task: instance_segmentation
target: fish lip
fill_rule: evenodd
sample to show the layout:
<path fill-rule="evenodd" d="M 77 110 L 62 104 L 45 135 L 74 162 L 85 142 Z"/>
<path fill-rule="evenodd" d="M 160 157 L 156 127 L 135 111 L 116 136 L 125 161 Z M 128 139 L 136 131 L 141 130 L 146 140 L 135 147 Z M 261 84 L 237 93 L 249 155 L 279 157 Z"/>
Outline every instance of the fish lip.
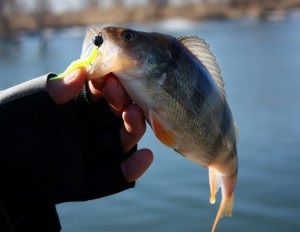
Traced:
<path fill-rule="evenodd" d="M 116 27 L 111 26 L 100 29 L 101 28 L 89 28 L 86 34 L 85 40 L 82 49 L 82 53 L 81 58 L 85 58 L 90 56 L 92 51 L 95 50 L 94 38 L 98 35 L 101 35 L 103 39 L 103 43 L 97 47 L 98 53 L 96 59 L 92 61 L 87 69 L 89 75 L 89 79 L 101 78 L 109 73 L 118 73 L 122 71 L 127 66 L 136 67 L 139 62 L 134 59 L 129 57 L 124 51 L 122 46 L 115 40 L 114 35 L 114 31 L 119 29 Z"/>
<path fill-rule="evenodd" d="M 82 58 L 88 57 L 91 53 L 91 52 L 94 47 L 95 46 L 94 41 L 95 36 L 100 35 L 101 35 L 103 39 L 103 43 L 99 46 L 98 45 L 98 50 L 101 47 L 106 40 L 106 36 L 103 30 L 104 29 L 92 28 L 88 28 L 87 30 L 88 32 L 86 33 L 90 33 L 93 35 L 90 35 L 87 41 L 85 41 L 82 48 L 81 57 Z"/>
<path fill-rule="evenodd" d="M 89 79 L 100 78 L 106 75 L 112 71 L 114 62 L 119 53 L 119 49 L 110 39 L 107 33 L 106 34 L 106 29 L 94 28 L 88 28 L 85 40 L 83 44 L 81 58 L 86 58 L 90 56 L 92 51 L 96 46 L 98 51 L 96 59 L 91 62 L 87 70 L 89 74 Z M 103 39 L 103 43 L 98 47 L 94 44 L 94 39 L 96 35 L 101 35 Z M 112 27 L 107 27 L 110 28 Z"/>

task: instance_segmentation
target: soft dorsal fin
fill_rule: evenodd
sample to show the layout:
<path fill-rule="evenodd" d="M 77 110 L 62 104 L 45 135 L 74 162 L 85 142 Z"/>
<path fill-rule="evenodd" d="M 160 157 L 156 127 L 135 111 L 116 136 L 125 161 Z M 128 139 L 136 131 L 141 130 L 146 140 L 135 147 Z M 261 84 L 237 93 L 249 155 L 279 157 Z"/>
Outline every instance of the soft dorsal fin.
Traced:
<path fill-rule="evenodd" d="M 194 56 L 204 65 L 212 76 L 220 90 L 224 95 L 225 96 L 224 84 L 223 79 L 221 75 L 221 71 L 218 64 L 217 65 L 216 59 L 212 52 L 210 50 L 209 46 L 204 40 L 204 39 L 194 36 L 183 36 L 178 38 L 178 39 L 185 47 L 189 49 Z"/>

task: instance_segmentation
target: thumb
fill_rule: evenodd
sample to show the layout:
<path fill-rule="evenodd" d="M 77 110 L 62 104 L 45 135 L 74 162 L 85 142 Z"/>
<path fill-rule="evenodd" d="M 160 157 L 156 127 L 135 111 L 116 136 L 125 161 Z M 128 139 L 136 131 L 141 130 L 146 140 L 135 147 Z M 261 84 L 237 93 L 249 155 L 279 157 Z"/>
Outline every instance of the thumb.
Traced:
<path fill-rule="evenodd" d="M 52 80 L 48 79 L 46 85 L 46 90 L 52 99 L 58 104 L 63 104 L 71 100 L 72 99 L 79 93 L 83 86 L 85 82 L 86 74 L 87 72 L 85 68 L 81 68 L 76 70 L 75 70 L 63 78 L 55 80 Z"/>

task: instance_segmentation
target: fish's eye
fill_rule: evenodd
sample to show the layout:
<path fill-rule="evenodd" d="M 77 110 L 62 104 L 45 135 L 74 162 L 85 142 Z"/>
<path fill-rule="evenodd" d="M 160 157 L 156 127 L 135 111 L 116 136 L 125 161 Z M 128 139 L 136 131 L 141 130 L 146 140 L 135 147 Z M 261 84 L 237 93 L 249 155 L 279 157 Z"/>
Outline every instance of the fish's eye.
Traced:
<path fill-rule="evenodd" d="M 99 47 L 103 44 L 104 40 L 103 39 L 101 31 L 96 37 L 95 35 L 93 42 L 95 46 Z"/>
<path fill-rule="evenodd" d="M 134 33 L 133 32 L 129 30 L 126 30 L 122 32 L 122 36 L 125 41 L 131 41 L 135 39 Z"/>

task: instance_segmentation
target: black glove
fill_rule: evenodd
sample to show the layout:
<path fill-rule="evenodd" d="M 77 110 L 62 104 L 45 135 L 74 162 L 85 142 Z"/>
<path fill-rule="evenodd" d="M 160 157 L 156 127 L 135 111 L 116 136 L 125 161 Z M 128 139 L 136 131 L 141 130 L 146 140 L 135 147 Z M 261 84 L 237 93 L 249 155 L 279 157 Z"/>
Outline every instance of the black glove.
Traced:
<path fill-rule="evenodd" d="M 63 202 L 88 200 L 113 194 L 135 186 L 134 182 L 128 183 L 124 177 L 120 166 L 126 157 L 123 153 L 120 142 L 119 131 L 122 121 L 112 113 L 107 103 L 103 100 L 93 103 L 88 100 L 84 89 L 74 100 L 62 105 L 57 105 L 42 88 L 46 78 L 39 78 L 30 82 L 30 89 L 25 92 L 22 86 L 15 88 L 8 98 L 5 92 L 0 93 L 0 198 L 4 206 L 12 204 L 32 207 L 43 205 L 51 207 L 55 204 Z M 130 153 L 137 149 L 135 148 Z"/>

